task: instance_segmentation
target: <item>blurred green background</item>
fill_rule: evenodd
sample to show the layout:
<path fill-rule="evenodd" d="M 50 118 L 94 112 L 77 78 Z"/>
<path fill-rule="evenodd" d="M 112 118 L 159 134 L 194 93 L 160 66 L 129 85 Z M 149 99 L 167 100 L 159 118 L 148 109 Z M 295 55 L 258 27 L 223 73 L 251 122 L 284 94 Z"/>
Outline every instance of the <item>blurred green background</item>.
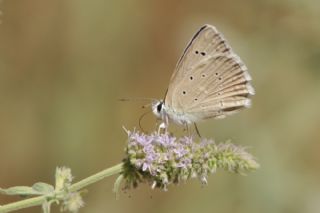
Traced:
<path fill-rule="evenodd" d="M 210 120 L 199 125 L 202 135 L 221 141 L 231 139 L 233 143 L 249 147 L 249 151 L 255 155 L 262 168 L 246 177 L 221 171 L 209 178 L 209 185 L 202 187 L 196 179 L 179 186 L 171 186 L 168 192 L 153 190 L 144 185 L 121 196 L 121 200 L 115 201 L 115 195 L 111 192 L 115 176 L 89 187 L 84 197 L 86 205 L 80 212 L 176 212 L 191 213 L 195 212 L 280 213 L 316 213 L 320 212 L 320 64 L 320 2 L 316 0 L 268 0 L 220 1 L 212 0 L 164 1 L 46 0 L 6 0 L 1 2 L 0 50 L 0 188 L 18 185 L 30 185 L 39 181 L 53 183 L 55 167 L 63 165 L 71 167 L 76 181 L 120 162 L 124 155 L 126 135 L 121 126 L 131 129 L 138 126 L 138 119 L 145 110 L 141 109 L 143 102 L 119 102 L 117 98 L 130 97 L 145 97 L 162 98 L 166 89 L 175 64 L 190 38 L 205 23 L 215 25 L 224 35 L 249 68 L 256 91 L 252 108 L 222 120 Z M 150 115 L 143 121 L 143 126 L 150 131 L 154 128 L 155 119 Z M 0 205 L 17 200 L 17 198 L 0 195 Z M 40 212 L 40 208 L 36 207 L 19 212 Z M 53 212 L 60 212 L 56 206 Z"/>

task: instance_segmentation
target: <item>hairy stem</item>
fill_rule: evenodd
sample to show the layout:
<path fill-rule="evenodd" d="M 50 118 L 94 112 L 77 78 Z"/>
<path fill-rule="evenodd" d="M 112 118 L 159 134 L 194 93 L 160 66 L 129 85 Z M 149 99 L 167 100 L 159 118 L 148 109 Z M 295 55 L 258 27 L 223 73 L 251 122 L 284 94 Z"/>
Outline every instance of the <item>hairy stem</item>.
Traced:
<path fill-rule="evenodd" d="M 114 166 L 99 172 L 80 181 L 71 185 L 69 188 L 69 191 L 74 192 L 84 188 L 85 187 L 101 180 L 112 175 L 118 174 L 122 171 L 123 163 L 121 163 Z M 4 213 L 35 206 L 43 205 L 42 204 L 47 201 L 48 197 L 47 195 L 42 195 L 44 196 L 41 196 L 30 198 L 23 200 L 0 206 L 0 213 Z M 55 195 L 56 195 L 60 194 L 57 191 Z"/>

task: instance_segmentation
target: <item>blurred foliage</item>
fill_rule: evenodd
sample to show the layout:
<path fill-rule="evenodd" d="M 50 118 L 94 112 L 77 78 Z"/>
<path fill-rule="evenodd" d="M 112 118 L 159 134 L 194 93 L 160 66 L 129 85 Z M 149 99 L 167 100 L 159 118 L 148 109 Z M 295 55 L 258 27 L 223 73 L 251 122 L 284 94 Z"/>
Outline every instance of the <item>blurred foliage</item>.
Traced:
<path fill-rule="evenodd" d="M 143 97 L 162 98 L 174 67 L 184 47 L 195 31 L 205 23 L 215 25 L 224 35 L 249 68 L 256 91 L 252 108 L 224 120 L 203 122 L 199 126 L 202 134 L 220 141 L 230 139 L 235 143 L 250 147 L 261 165 L 260 170 L 246 177 L 220 173 L 209 178 L 209 186 L 201 187 L 197 181 L 173 188 L 166 192 L 151 191 L 147 186 L 129 192 L 130 196 L 124 195 L 117 202 L 111 191 L 113 182 L 112 178 L 90 187 L 84 198 L 86 205 L 81 212 L 177 212 L 286 212 L 296 212 L 315 213 L 320 211 L 320 154 L 320 114 L 319 110 L 320 100 L 320 2 L 315 0 L 271 0 L 217 1 L 213 0 L 183 1 L 123 1 L 45 0 L 13 1 L 5 0 L 1 2 L 0 51 L 0 186 L 30 185 L 36 181 L 53 182 L 55 166 L 64 165 L 71 167 L 77 180 L 122 161 L 126 136 L 121 125 L 131 129 L 138 125 L 139 116 L 145 111 L 141 109 L 143 102 L 119 102 L 117 98 L 130 97 Z M 156 120 L 150 115 L 143 122 L 144 129 L 153 130 Z M 11 202 L 16 199 L 0 196 L 0 204 Z M 36 212 L 40 209 L 29 209 L 22 212 Z"/>

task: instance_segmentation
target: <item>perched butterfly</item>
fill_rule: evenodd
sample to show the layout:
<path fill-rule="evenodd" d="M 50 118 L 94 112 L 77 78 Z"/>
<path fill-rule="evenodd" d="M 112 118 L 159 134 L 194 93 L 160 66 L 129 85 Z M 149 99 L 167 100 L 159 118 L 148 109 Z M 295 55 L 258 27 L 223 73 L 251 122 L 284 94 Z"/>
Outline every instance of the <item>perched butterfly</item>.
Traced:
<path fill-rule="evenodd" d="M 155 115 L 163 120 L 166 128 L 170 120 L 178 124 L 186 125 L 191 124 L 210 118 L 221 118 L 234 113 L 245 107 L 250 107 L 251 103 L 250 96 L 254 94 L 254 89 L 250 83 L 251 79 L 246 67 L 239 57 L 235 54 L 222 35 L 214 26 L 208 25 L 204 25 L 193 37 L 187 46 L 177 64 L 170 81 L 164 100 L 156 101 L 152 103 L 152 110 Z M 198 133 L 196 125 L 195 126 Z"/>

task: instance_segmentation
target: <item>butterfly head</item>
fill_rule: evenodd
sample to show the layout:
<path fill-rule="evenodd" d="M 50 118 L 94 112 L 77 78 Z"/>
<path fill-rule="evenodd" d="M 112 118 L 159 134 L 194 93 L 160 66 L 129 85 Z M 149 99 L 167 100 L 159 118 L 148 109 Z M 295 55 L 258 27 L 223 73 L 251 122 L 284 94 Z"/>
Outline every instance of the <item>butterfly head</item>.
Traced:
<path fill-rule="evenodd" d="M 164 106 L 164 102 L 161 100 L 156 100 L 158 101 L 154 101 L 152 104 L 152 110 L 153 112 L 156 116 L 157 117 L 162 119 L 165 114 Z"/>

